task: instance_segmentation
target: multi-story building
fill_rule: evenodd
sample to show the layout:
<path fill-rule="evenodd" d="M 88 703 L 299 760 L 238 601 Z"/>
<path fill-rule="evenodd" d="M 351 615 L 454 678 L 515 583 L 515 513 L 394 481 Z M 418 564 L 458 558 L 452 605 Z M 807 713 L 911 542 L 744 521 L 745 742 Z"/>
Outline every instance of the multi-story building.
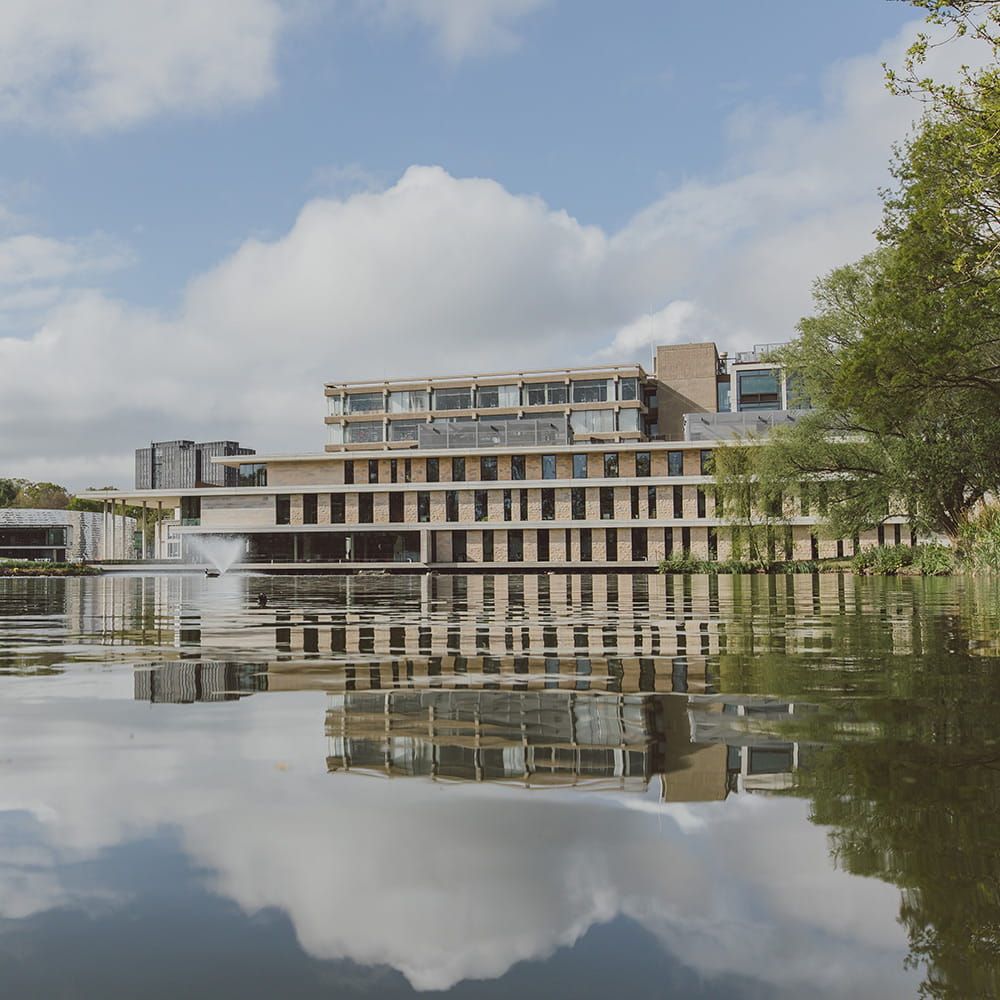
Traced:
<path fill-rule="evenodd" d="M 255 450 L 241 447 L 238 442 L 222 441 L 198 443 L 188 440 L 177 440 L 165 442 L 152 442 L 149 447 L 137 449 L 135 453 L 135 486 L 136 490 L 194 488 L 210 486 L 240 486 L 238 469 L 213 464 L 212 459 L 226 456 L 253 455 Z"/>
<path fill-rule="evenodd" d="M 183 556 L 191 535 L 238 535 L 245 539 L 244 562 L 343 569 L 377 566 L 465 570 L 516 567 L 538 570 L 570 566 L 646 569 L 681 549 L 704 559 L 728 555 L 728 526 L 712 492 L 712 444 L 763 420 L 791 419 L 784 379 L 765 361 L 766 347 L 729 359 L 707 343 L 657 347 L 652 375 L 636 364 L 452 377 L 326 384 L 328 442 L 321 453 L 216 457 L 211 460 L 238 484 L 221 488 L 148 489 L 127 497 L 129 503 L 175 508 L 176 518 L 162 526 L 157 556 Z M 782 528 L 772 538 L 777 557 L 800 558 L 845 554 L 844 543 L 820 541 L 815 534 L 816 514 L 792 500 L 793 483 Z M 892 519 L 871 536 L 899 541 L 904 531 L 903 518 Z"/>

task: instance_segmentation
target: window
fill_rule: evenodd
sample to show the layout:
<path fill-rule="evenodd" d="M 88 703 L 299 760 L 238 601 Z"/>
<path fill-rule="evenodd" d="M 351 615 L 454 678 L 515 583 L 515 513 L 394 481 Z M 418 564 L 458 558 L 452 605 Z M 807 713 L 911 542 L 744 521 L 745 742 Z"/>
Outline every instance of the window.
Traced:
<path fill-rule="evenodd" d="M 465 480 L 466 476 L 465 457 L 453 457 L 451 461 L 452 471 L 451 480 L 454 482 L 461 482 Z"/>
<path fill-rule="evenodd" d="M 526 478 L 525 463 L 525 455 L 512 455 L 510 460 L 511 464 L 511 480 L 521 481 Z"/>
<path fill-rule="evenodd" d="M 484 562 L 492 562 L 495 558 L 494 553 L 495 549 L 494 530 L 485 530 L 482 534 L 482 557 Z"/>
<path fill-rule="evenodd" d="M 767 370 L 743 372 L 738 373 L 738 410 L 780 409 L 781 401 L 780 380 L 776 372 Z"/>
<path fill-rule="evenodd" d="M 528 520 L 528 492 L 525 488 L 518 491 L 519 495 L 519 519 L 523 521 Z"/>
<path fill-rule="evenodd" d="M 640 517 L 639 508 L 639 487 L 634 486 L 630 488 L 630 514 L 632 519 L 636 519 Z"/>
<path fill-rule="evenodd" d="M 439 459 L 436 457 L 426 458 L 426 482 L 439 482 Z"/>
<path fill-rule="evenodd" d="M 327 425 L 328 437 L 328 444 L 344 444 L 344 425 L 340 423 Z"/>
<path fill-rule="evenodd" d="M 599 494 L 599 507 L 601 519 L 614 519 L 615 514 L 614 507 L 614 487 L 600 487 Z"/>
<path fill-rule="evenodd" d="M 604 453 L 604 474 L 605 478 L 616 478 L 619 474 L 619 457 L 617 453 Z"/>
<path fill-rule="evenodd" d="M 404 495 L 400 492 L 394 492 L 389 494 L 389 521 L 397 523 L 404 521 Z"/>
<path fill-rule="evenodd" d="M 668 476 L 678 476 L 683 475 L 683 452 L 679 451 L 668 451 L 667 455 L 668 463 Z"/>
<path fill-rule="evenodd" d="M 537 554 L 537 560 L 541 562 L 548 562 L 550 559 L 550 538 L 548 529 L 539 529 L 536 534 Z"/>
<path fill-rule="evenodd" d="M 468 409 L 472 409 L 472 391 L 470 387 L 460 387 L 456 388 L 449 388 L 435 389 L 433 395 L 434 410 L 441 411 Z"/>
<path fill-rule="evenodd" d="M 677 519 L 683 518 L 683 488 L 679 486 L 674 486 L 672 493 L 672 500 L 673 512 L 672 516 Z"/>
<path fill-rule="evenodd" d="M 592 532 L 590 528 L 580 528 L 580 558 L 582 562 L 588 562 L 592 561 Z"/>
<path fill-rule="evenodd" d="M 731 407 L 730 388 L 730 381 L 727 379 L 717 383 L 717 408 L 719 412 L 730 412 Z"/>
<path fill-rule="evenodd" d="M 398 459 L 390 459 L 390 483 L 398 483 Z"/>
<path fill-rule="evenodd" d="M 554 520 L 555 516 L 555 493 L 554 489 L 541 489 L 541 520 Z"/>
<path fill-rule="evenodd" d="M 345 439 L 347 443 L 370 443 L 381 442 L 383 438 L 384 426 L 380 420 L 376 422 L 360 422 L 347 424 L 345 430 Z"/>
<path fill-rule="evenodd" d="M 354 462 L 350 460 L 343 463 L 343 480 L 345 484 L 353 484 L 355 480 L 354 475 Z"/>
<path fill-rule="evenodd" d="M 615 415 L 612 409 L 593 410 L 589 409 L 572 410 L 570 417 L 571 430 L 576 434 L 612 433 L 615 429 Z"/>
<path fill-rule="evenodd" d="M 315 494 L 305 494 L 303 497 L 303 524 L 316 524 L 318 517 L 318 496 Z"/>
<path fill-rule="evenodd" d="M 617 550 L 617 529 L 606 529 L 605 533 L 606 561 L 616 561 L 618 557 Z"/>
<path fill-rule="evenodd" d="M 714 458 L 713 451 L 709 449 L 704 449 L 700 451 L 700 475 L 714 475 Z"/>
<path fill-rule="evenodd" d="M 604 402 L 614 398 L 614 382 L 610 380 L 580 380 L 572 382 L 572 398 L 574 403 L 585 403 Z"/>
<path fill-rule="evenodd" d="M 330 494 L 330 523 L 345 523 L 345 518 L 346 507 L 345 500 L 345 494 L 342 493 Z"/>
<path fill-rule="evenodd" d="M 707 517 L 706 493 L 700 486 L 696 492 L 697 517 L 702 518 Z"/>
<path fill-rule="evenodd" d="M 457 491 L 450 490 L 445 493 L 446 521 L 455 522 L 459 520 L 459 495 Z"/>
<path fill-rule="evenodd" d="M 518 385 L 500 385 L 498 386 L 482 386 L 477 391 L 477 406 L 481 408 L 512 408 L 520 406 L 520 391 Z"/>
<path fill-rule="evenodd" d="M 650 452 L 637 452 L 635 455 L 635 463 L 636 469 L 635 473 L 637 477 L 649 477 L 651 474 L 651 456 Z"/>
<path fill-rule="evenodd" d="M 503 492 L 503 517 L 504 521 L 512 521 L 512 491 L 506 488 Z"/>
<path fill-rule="evenodd" d="M 412 464 L 411 459 L 408 458 L 404 460 L 404 482 L 409 484 L 412 480 Z"/>
<path fill-rule="evenodd" d="M 373 507 L 374 495 L 371 493 L 364 493 L 359 495 L 358 502 L 358 517 L 359 523 L 373 523 L 374 519 L 373 512 Z"/>
<path fill-rule="evenodd" d="M 452 534 L 452 558 L 454 562 L 467 562 L 467 533 L 464 531 L 454 531 Z"/>
<path fill-rule="evenodd" d="M 647 488 L 647 503 L 648 511 L 647 516 L 652 519 L 657 518 L 657 493 L 655 485 Z"/>
<path fill-rule="evenodd" d="M 474 490 L 474 515 L 476 521 L 484 521 L 488 520 L 488 490 Z"/>
<path fill-rule="evenodd" d="M 389 440 L 395 442 L 410 441 L 414 442 L 419 440 L 419 428 L 426 422 L 418 420 L 391 420 L 388 425 L 389 431 Z"/>
<path fill-rule="evenodd" d="M 238 471 L 238 485 L 242 487 L 261 487 L 267 485 L 267 466 L 264 464 L 240 464 Z"/>
<path fill-rule="evenodd" d="M 556 455 L 542 455 L 541 461 L 542 467 L 542 479 L 556 479 Z"/>
<path fill-rule="evenodd" d="M 587 478 L 588 474 L 588 456 L 585 454 L 573 454 L 573 478 Z"/>
<path fill-rule="evenodd" d="M 290 524 L 290 495 L 283 494 L 275 496 L 275 523 L 279 525 L 286 525 Z M 188 499 L 198 499 L 196 498 L 182 498 L 182 516 L 183 514 L 183 500 Z"/>
<path fill-rule="evenodd" d="M 586 490 L 584 487 L 573 487 L 571 490 L 571 517 L 575 520 L 586 520 L 586 500 L 585 502 Z"/>
<path fill-rule="evenodd" d="M 375 459 L 368 460 L 368 481 L 371 485 L 379 482 L 379 460 Z"/>
<path fill-rule="evenodd" d="M 622 408 L 618 414 L 619 418 L 618 429 L 623 432 L 639 432 L 639 418 L 640 416 L 638 408 Z"/>
<path fill-rule="evenodd" d="M 186 496 L 181 498 L 181 518 L 182 524 L 200 523 L 201 503 L 201 498 L 197 496 Z M 288 523 L 288 521 L 280 522 L 276 523 Z"/>
<path fill-rule="evenodd" d="M 638 378 L 622 378 L 619 383 L 619 399 L 623 401 L 629 401 L 638 399 Z"/>
<path fill-rule="evenodd" d="M 388 406 L 388 412 L 393 413 L 416 412 L 428 411 L 430 407 L 429 402 L 429 393 L 425 390 L 411 390 L 407 391 L 394 391 L 389 393 Z"/>
<path fill-rule="evenodd" d="M 521 530 L 510 530 L 507 535 L 508 557 L 508 562 L 522 562 L 524 558 L 523 533 Z"/>
<path fill-rule="evenodd" d="M 333 396 L 328 396 L 328 415 L 333 416 L 341 415 L 344 411 L 343 406 L 343 397 L 340 395 L 335 395 Z"/>
<path fill-rule="evenodd" d="M 631 557 L 633 561 L 642 561 L 647 559 L 647 528 L 638 527 L 631 530 Z"/>
<path fill-rule="evenodd" d="M 708 555 L 710 560 L 715 561 L 718 559 L 718 534 L 717 529 L 713 527 L 709 527 L 707 531 L 708 535 Z"/>
<path fill-rule="evenodd" d="M 347 413 L 370 412 L 379 412 L 384 410 L 384 398 L 382 392 L 367 392 L 365 393 L 355 393 L 347 396 Z"/>
<path fill-rule="evenodd" d="M 417 520 L 421 523 L 426 523 L 430 521 L 430 493 L 425 491 L 419 491 L 417 494 Z"/>
<path fill-rule="evenodd" d="M 480 461 L 480 479 L 483 481 L 497 481 L 498 477 L 498 458 L 495 456 L 481 456 Z"/>
<path fill-rule="evenodd" d="M 526 405 L 532 406 L 541 405 L 556 405 L 568 403 L 568 386 L 562 382 L 546 382 L 529 384 L 525 387 Z"/>

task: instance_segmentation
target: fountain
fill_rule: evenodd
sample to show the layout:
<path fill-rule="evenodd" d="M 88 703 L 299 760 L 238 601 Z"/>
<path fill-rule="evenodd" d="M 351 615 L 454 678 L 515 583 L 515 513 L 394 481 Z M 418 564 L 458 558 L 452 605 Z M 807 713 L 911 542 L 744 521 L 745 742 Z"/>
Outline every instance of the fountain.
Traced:
<path fill-rule="evenodd" d="M 218 576 L 227 572 L 246 550 L 246 539 L 241 536 L 221 536 L 193 535 L 189 540 L 191 546 L 198 556 L 213 566 L 214 570 L 206 569 L 206 576 Z"/>

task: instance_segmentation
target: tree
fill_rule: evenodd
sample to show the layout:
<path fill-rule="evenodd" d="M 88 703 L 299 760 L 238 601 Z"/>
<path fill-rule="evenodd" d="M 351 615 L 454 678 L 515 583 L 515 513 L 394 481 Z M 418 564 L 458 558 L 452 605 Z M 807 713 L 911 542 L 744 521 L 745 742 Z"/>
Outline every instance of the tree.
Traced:
<path fill-rule="evenodd" d="M 14 480 L 0 478 L 0 508 L 12 506 L 17 496 L 19 488 L 17 484 Z"/>
<path fill-rule="evenodd" d="M 70 502 L 70 494 L 63 486 L 49 482 L 33 482 L 22 479 L 13 480 L 18 486 L 18 494 L 12 506 L 20 508 L 47 509 L 66 509 Z"/>

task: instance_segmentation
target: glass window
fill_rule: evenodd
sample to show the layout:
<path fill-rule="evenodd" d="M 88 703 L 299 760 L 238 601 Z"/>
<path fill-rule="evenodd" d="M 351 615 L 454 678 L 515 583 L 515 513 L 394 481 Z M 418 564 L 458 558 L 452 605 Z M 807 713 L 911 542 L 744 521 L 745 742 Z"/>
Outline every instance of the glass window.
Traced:
<path fill-rule="evenodd" d="M 316 524 L 318 515 L 318 496 L 315 494 L 305 494 L 303 497 L 303 523 L 308 524 Z"/>
<path fill-rule="evenodd" d="M 330 496 L 330 509 L 331 513 L 330 518 L 331 523 L 344 523 L 346 511 L 345 494 L 341 493 L 337 493 Z"/>
<path fill-rule="evenodd" d="M 480 461 L 480 479 L 483 481 L 497 481 L 498 477 L 498 458 L 495 456 L 481 456 Z"/>
<path fill-rule="evenodd" d="M 382 422 L 360 422 L 347 424 L 345 430 L 347 443 L 368 443 L 381 442 L 383 438 L 384 426 Z"/>
<path fill-rule="evenodd" d="M 623 408 L 619 411 L 618 418 L 618 430 L 625 432 L 637 432 L 639 429 L 639 410 L 635 408 Z"/>
<path fill-rule="evenodd" d="M 542 479 L 556 479 L 556 455 L 542 455 Z"/>
<path fill-rule="evenodd" d="M 465 458 L 462 456 L 452 457 L 451 463 L 452 467 L 452 474 L 451 478 L 453 482 L 460 482 L 465 481 L 466 475 Z"/>
<path fill-rule="evenodd" d="M 328 444 L 344 444 L 344 425 L 337 423 L 327 425 L 328 439 Z"/>
<path fill-rule="evenodd" d="M 412 460 L 408 458 L 404 460 L 404 482 L 409 483 L 412 481 Z"/>
<path fill-rule="evenodd" d="M 503 515 L 504 521 L 512 521 L 512 491 L 506 488 L 503 492 Z"/>
<path fill-rule="evenodd" d="M 604 402 L 614 398 L 614 383 L 610 380 L 604 379 L 600 380 L 578 380 L 572 382 L 572 398 L 574 403 L 585 403 Z"/>
<path fill-rule="evenodd" d="M 586 562 L 592 561 L 592 532 L 590 528 L 580 528 L 580 555 L 581 561 Z"/>
<path fill-rule="evenodd" d="M 730 388 L 730 381 L 727 379 L 717 383 L 717 407 L 719 412 L 730 412 L 731 407 Z"/>
<path fill-rule="evenodd" d="M 343 412 L 343 396 L 339 395 L 329 396 L 327 397 L 328 407 L 328 415 L 333 416 L 341 415 Z"/>
<path fill-rule="evenodd" d="M 394 492 L 389 494 L 389 522 L 401 523 L 404 519 L 404 495 L 399 492 Z"/>
<path fill-rule="evenodd" d="M 668 451 L 667 455 L 668 463 L 668 476 L 678 476 L 683 475 L 683 452 L 679 451 Z"/>
<path fill-rule="evenodd" d="M 424 423 L 424 421 L 416 420 L 394 420 L 389 422 L 389 441 L 417 441 L 419 438 L 419 429 Z"/>
<path fill-rule="evenodd" d="M 430 407 L 429 402 L 429 393 L 425 390 L 410 390 L 408 391 L 394 391 L 389 394 L 388 407 L 389 413 L 417 412 L 428 411 Z"/>
<path fill-rule="evenodd" d="M 238 472 L 238 485 L 242 487 L 267 486 L 267 468 L 266 464 L 240 464 Z"/>
<path fill-rule="evenodd" d="M 617 529 L 605 529 L 606 547 L 606 561 L 616 561 L 618 557 L 618 552 L 617 537 L 618 533 Z"/>
<path fill-rule="evenodd" d="M 384 408 L 384 397 L 382 392 L 367 392 L 363 393 L 355 393 L 347 396 L 347 412 L 351 413 L 366 412 L 381 412 Z"/>
<path fill-rule="evenodd" d="M 355 480 L 354 473 L 354 464 L 353 460 L 348 460 L 343 463 L 343 480 L 345 484 L 353 484 Z"/>
<path fill-rule="evenodd" d="M 494 532 L 491 530 L 485 530 L 482 534 L 482 556 L 484 562 L 492 562 L 494 559 Z"/>
<path fill-rule="evenodd" d="M 601 410 L 573 410 L 570 415 L 570 421 L 573 432 L 578 434 L 597 433 L 612 433 L 615 429 L 615 413 L 611 408 Z"/>
<path fill-rule="evenodd" d="M 520 406 L 520 396 L 519 385 L 499 385 L 497 386 L 482 386 L 477 391 L 477 406 L 481 408 L 511 408 Z"/>
<path fill-rule="evenodd" d="M 657 518 L 657 493 L 655 485 L 648 487 L 647 499 L 648 511 L 647 516 L 652 519 Z"/>
<path fill-rule="evenodd" d="M 614 507 L 614 487 L 600 487 L 599 494 L 599 502 L 600 518 L 607 520 L 614 519 L 615 514 Z"/>
<path fill-rule="evenodd" d="M 651 474 L 651 452 L 635 452 L 636 477 L 649 477 Z"/>
<path fill-rule="evenodd" d="M 714 459 L 712 449 L 704 449 L 700 451 L 700 471 L 702 475 L 714 475 Z"/>
<path fill-rule="evenodd" d="M 541 489 L 541 518 L 544 520 L 554 520 L 555 516 L 555 493 L 554 489 Z"/>
<path fill-rule="evenodd" d="M 358 511 L 359 523 L 373 523 L 374 519 L 373 514 L 373 507 L 374 495 L 371 493 L 361 493 L 358 499 Z"/>
<path fill-rule="evenodd" d="M 390 459 L 390 483 L 398 483 L 398 459 Z"/>
<path fill-rule="evenodd" d="M 769 409 L 779 409 L 781 404 L 780 382 L 777 373 L 770 371 L 762 371 L 742 372 L 738 374 L 738 410 Z"/>
<path fill-rule="evenodd" d="M 609 478 L 619 477 L 619 458 L 618 453 L 604 453 L 604 477 Z"/>
<path fill-rule="evenodd" d="M 508 557 L 508 561 L 513 562 L 522 562 L 524 557 L 523 538 L 523 532 L 520 530 L 510 530 L 507 535 Z"/>
<path fill-rule="evenodd" d="M 436 457 L 430 457 L 426 459 L 426 482 L 439 482 L 439 459 Z"/>
<path fill-rule="evenodd" d="M 488 520 L 488 490 L 474 490 L 474 516 L 476 521 L 484 521 Z"/>
<path fill-rule="evenodd" d="M 467 533 L 464 531 L 456 531 L 452 533 L 452 558 L 454 562 L 467 562 Z"/>
<path fill-rule="evenodd" d="M 573 478 L 587 478 L 588 474 L 588 456 L 585 454 L 573 454 Z"/>
<path fill-rule="evenodd" d="M 636 519 L 640 517 L 639 506 L 639 498 L 640 492 L 638 487 L 634 486 L 630 488 L 630 515 L 632 519 Z"/>
<path fill-rule="evenodd" d="M 370 459 L 368 463 L 368 482 L 371 484 L 379 482 L 379 460 L 375 459 Z"/>
<path fill-rule="evenodd" d="M 518 491 L 519 495 L 519 519 L 523 521 L 528 519 L 528 492 L 525 488 Z"/>
<path fill-rule="evenodd" d="M 417 494 L 417 518 L 418 522 L 425 523 L 430 521 L 430 493 L 425 491 L 419 491 Z"/>
<path fill-rule="evenodd" d="M 680 486 L 674 486 L 672 492 L 673 518 L 678 519 L 683 518 L 683 488 Z M 685 549 L 689 546 L 684 546 Z"/>
<path fill-rule="evenodd" d="M 619 399 L 623 401 L 629 401 L 638 399 L 638 379 L 633 377 L 631 378 L 622 378 L 619 383 Z"/>
<path fill-rule="evenodd" d="M 571 490 L 571 517 L 575 520 L 586 520 L 586 489 L 583 487 L 573 487 Z"/>
<path fill-rule="evenodd" d="M 459 521 L 459 506 L 458 491 L 448 490 L 445 495 L 446 507 L 446 520 L 452 522 Z"/>
<path fill-rule="evenodd" d="M 550 538 L 548 529 L 539 529 L 536 534 L 537 560 L 541 562 L 547 562 L 550 558 Z"/>
<path fill-rule="evenodd" d="M 517 481 L 524 480 L 526 475 L 525 455 L 513 455 L 510 460 L 511 462 L 511 479 Z"/>
<path fill-rule="evenodd" d="M 275 498 L 275 523 L 279 525 L 286 525 L 290 524 L 290 495 L 277 495 Z"/>
<path fill-rule="evenodd" d="M 433 394 L 434 410 L 441 411 L 464 409 L 472 409 L 472 391 L 470 387 L 460 387 L 456 388 L 449 388 L 435 389 Z"/>
<path fill-rule="evenodd" d="M 647 528 L 637 527 L 631 530 L 631 557 L 633 561 L 641 561 L 647 559 Z"/>
<path fill-rule="evenodd" d="M 556 405 L 568 403 L 568 386 L 563 382 L 544 382 L 525 385 L 526 405 L 530 406 L 541 405 Z"/>

